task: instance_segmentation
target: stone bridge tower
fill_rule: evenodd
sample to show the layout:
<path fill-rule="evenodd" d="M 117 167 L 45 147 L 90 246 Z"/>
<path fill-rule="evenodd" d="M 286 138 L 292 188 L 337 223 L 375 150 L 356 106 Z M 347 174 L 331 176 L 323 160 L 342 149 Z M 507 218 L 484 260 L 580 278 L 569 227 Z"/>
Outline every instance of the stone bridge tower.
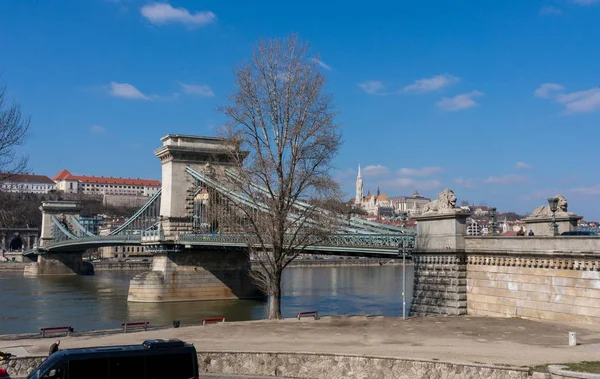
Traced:
<path fill-rule="evenodd" d="M 224 168 L 236 166 L 231 157 L 231 152 L 234 146 L 228 144 L 225 140 L 219 138 L 171 134 L 160 139 L 164 145 L 153 152 L 162 162 L 162 189 L 160 214 L 163 218 L 163 229 L 166 240 L 173 240 L 178 233 L 192 233 L 192 198 L 195 187 L 194 180 L 184 169 L 188 166 L 202 173 L 208 163 L 217 177 L 224 177 Z"/>
<path fill-rule="evenodd" d="M 42 248 L 46 247 L 54 241 L 54 224 L 52 220 L 52 216 L 59 218 L 65 217 L 66 222 L 69 223 L 72 216 L 79 218 L 81 210 L 81 204 L 75 201 L 44 201 L 39 209 L 42 213 L 42 224 L 39 242 L 39 247 Z"/>

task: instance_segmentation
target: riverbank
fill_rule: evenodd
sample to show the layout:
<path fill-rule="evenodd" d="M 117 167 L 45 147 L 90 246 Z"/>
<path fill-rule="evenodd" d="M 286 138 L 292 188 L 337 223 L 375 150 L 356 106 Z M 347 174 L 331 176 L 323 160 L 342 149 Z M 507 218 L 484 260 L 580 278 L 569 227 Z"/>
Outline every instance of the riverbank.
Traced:
<path fill-rule="evenodd" d="M 382 259 L 371 259 L 373 258 L 363 259 L 345 258 L 343 259 L 327 259 L 295 260 L 288 266 L 289 268 L 308 267 L 366 267 L 389 266 L 402 266 L 402 260 Z M 111 261 L 109 260 L 92 263 L 94 267 L 94 272 L 133 271 L 148 271 L 152 269 L 151 258 L 146 261 L 135 260 L 121 261 Z M 22 271 L 28 263 L 16 262 L 0 262 L 0 271 Z M 407 265 L 413 264 L 412 261 L 408 260 Z"/>
<path fill-rule="evenodd" d="M 249 368 L 261 359 L 265 362 L 293 362 L 292 353 L 297 362 L 314 360 L 318 366 L 337 362 L 348 368 L 363 366 L 379 370 L 383 367 L 396 367 L 399 363 L 382 364 L 381 359 L 410 362 L 411 371 L 437 365 L 451 371 L 453 366 L 475 367 L 482 377 L 523 377 L 511 376 L 483 375 L 487 366 L 520 368 L 518 372 L 527 374 L 529 367 L 542 364 L 588 361 L 596 360 L 600 353 L 600 325 L 571 325 L 510 318 L 463 317 L 421 317 L 404 320 L 398 318 L 358 316 L 354 317 L 332 316 L 317 320 L 307 319 L 298 320 L 229 322 L 205 326 L 186 326 L 131 333 L 94 334 L 61 338 L 61 348 L 129 344 L 136 344 L 150 338 L 178 338 L 194 344 L 204 360 L 203 368 L 210 370 L 241 369 L 237 361 L 247 359 Z M 0 350 L 6 350 L 6 346 L 21 346 L 32 356 L 45 354 L 54 338 L 20 339 L 0 339 Z M 577 332 L 577 346 L 568 346 L 568 332 Z M 308 370 L 316 370 L 315 366 L 308 365 Z M 244 372 L 256 375 L 264 372 Z M 348 377 L 361 377 L 346 373 Z M 238 371 L 219 371 L 242 373 Z"/>

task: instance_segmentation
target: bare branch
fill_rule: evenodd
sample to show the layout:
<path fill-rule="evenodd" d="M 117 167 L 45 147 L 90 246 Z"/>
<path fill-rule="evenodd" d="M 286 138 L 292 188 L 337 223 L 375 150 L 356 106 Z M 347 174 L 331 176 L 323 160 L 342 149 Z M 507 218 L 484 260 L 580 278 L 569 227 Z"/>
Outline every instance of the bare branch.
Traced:
<path fill-rule="evenodd" d="M 334 120 L 337 113 L 333 105 L 333 97 L 325 93 L 326 80 L 312 57 L 309 46 L 294 35 L 286 38 L 260 41 L 254 50 L 250 60 L 235 70 L 235 90 L 228 98 L 229 104 L 219 109 L 229 119 L 223 135 L 249 154 L 245 160 L 243 154 L 232 153 L 240 171 L 236 189 L 260 210 L 266 206 L 269 211 L 240 210 L 249 221 L 250 232 L 256 235 L 260 245 L 251 252 L 257 263 L 251 275 L 257 283 L 270 296 L 269 318 L 280 318 L 281 275 L 284 268 L 310 245 L 323 240 L 337 229 L 339 220 L 316 206 L 330 200 L 339 200 L 339 187 L 330 174 L 333 161 L 342 143 L 339 127 Z M 298 206 L 301 201 L 311 205 L 303 207 Z"/>
<path fill-rule="evenodd" d="M 22 115 L 21 108 L 18 103 L 9 103 L 7 97 L 6 85 L 0 88 L 0 181 L 6 180 L 13 175 L 27 173 L 28 166 L 26 157 L 18 154 L 17 148 L 23 144 L 30 125 L 30 118 Z"/>

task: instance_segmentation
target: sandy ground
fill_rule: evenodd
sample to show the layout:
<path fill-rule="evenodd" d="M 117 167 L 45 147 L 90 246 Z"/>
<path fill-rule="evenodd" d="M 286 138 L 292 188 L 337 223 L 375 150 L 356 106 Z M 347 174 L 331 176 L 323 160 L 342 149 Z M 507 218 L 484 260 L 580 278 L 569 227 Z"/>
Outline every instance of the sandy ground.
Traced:
<path fill-rule="evenodd" d="M 318 320 L 306 319 L 298 320 L 234 322 L 203 326 L 196 326 L 104 335 L 60 337 L 62 349 L 79 347 L 141 343 L 143 340 L 157 338 L 178 338 L 195 345 L 198 351 L 244 351 L 342 353 L 447 361 L 528 366 L 547 363 L 561 363 L 600 359 L 600 325 L 570 325 L 510 318 L 495 318 L 466 316 L 456 317 L 428 317 L 410 318 L 404 321 L 398 318 L 357 316 L 353 317 L 325 317 Z M 30 355 L 44 355 L 55 338 L 23 339 L 8 340 L 4 338 L 0 342 L 0 349 L 23 356 L 23 347 Z M 568 346 L 568 332 L 576 332 L 578 345 L 573 347 Z"/>

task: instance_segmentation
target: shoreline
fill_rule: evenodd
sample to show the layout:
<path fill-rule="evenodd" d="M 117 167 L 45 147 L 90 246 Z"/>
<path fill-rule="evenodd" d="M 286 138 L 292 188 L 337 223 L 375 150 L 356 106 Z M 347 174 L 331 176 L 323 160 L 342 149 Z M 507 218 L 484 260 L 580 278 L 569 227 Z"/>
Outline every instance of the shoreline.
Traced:
<path fill-rule="evenodd" d="M 402 261 L 398 259 L 379 259 L 375 258 L 359 259 L 348 259 L 300 259 L 292 261 L 287 268 L 302 268 L 321 267 L 325 268 L 346 267 L 371 267 L 394 266 L 402 266 Z M 145 262 L 135 261 L 105 261 L 92 263 L 95 272 L 130 271 L 150 271 L 152 268 L 152 261 Z M 0 272 L 14 272 L 23 271 L 26 266 L 30 262 L 0 262 Z M 412 265 L 412 260 L 407 259 L 407 266 Z"/>

